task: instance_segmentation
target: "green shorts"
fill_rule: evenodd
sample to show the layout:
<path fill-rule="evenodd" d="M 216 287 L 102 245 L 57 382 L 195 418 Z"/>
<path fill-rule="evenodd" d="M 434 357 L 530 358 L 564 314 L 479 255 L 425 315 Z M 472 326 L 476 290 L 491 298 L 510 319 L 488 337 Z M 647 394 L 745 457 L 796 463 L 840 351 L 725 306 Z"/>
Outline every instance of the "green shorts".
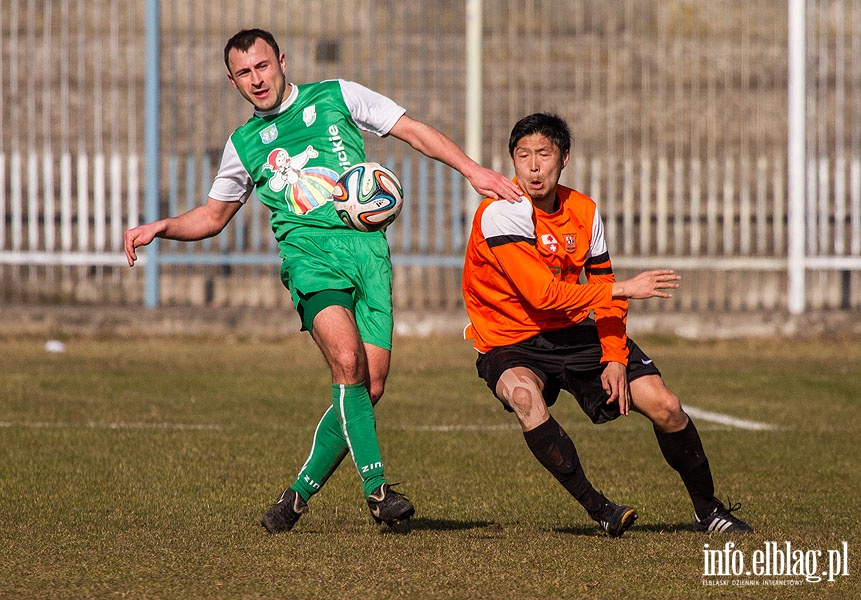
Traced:
<path fill-rule="evenodd" d="M 391 350 L 393 325 L 392 308 L 392 270 L 387 240 L 382 233 L 366 233 L 338 230 L 313 230 L 309 232 L 293 233 L 288 240 L 279 244 L 282 259 L 281 280 L 291 293 L 294 305 L 300 314 L 304 330 L 311 330 L 312 318 L 328 305 L 342 305 L 352 310 L 363 342 Z M 341 290 L 352 298 L 351 306 L 346 294 L 318 293 Z"/>

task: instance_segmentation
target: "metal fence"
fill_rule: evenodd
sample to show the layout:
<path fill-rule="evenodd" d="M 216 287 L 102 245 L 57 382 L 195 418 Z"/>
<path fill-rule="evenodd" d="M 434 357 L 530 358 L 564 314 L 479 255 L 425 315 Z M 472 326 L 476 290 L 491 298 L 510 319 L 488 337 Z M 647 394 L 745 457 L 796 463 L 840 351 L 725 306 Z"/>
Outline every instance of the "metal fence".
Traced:
<path fill-rule="evenodd" d="M 128 269 L 121 252 L 123 230 L 144 219 L 146 193 L 154 193 L 162 216 L 186 210 L 204 201 L 226 137 L 251 113 L 226 80 L 221 52 L 226 38 L 238 28 L 261 25 L 273 31 L 287 56 L 289 76 L 294 83 L 337 77 L 356 80 L 390 96 L 462 144 L 470 137 L 469 126 L 478 123 L 478 142 L 470 151 L 486 165 L 508 174 L 507 136 L 515 120 L 533 111 L 554 111 L 567 118 L 574 132 L 572 159 L 562 181 L 597 199 L 618 272 L 665 265 L 683 271 L 686 289 L 671 302 L 645 303 L 644 311 L 790 309 L 788 276 L 800 265 L 805 308 L 860 308 L 861 297 L 861 5 L 850 0 L 757 1 L 636 0 L 576 1 L 526 0 L 470 1 L 264 0 L 251 4 L 234 0 L 161 2 L 158 23 L 160 122 L 145 111 L 148 12 L 155 0 L 8 0 L 0 4 L 0 260 L 0 298 L 5 302 L 142 303 L 147 282 L 142 269 Z M 368 139 L 369 155 L 394 167 L 403 180 L 409 201 L 389 235 L 396 267 L 396 306 L 446 311 L 460 307 L 460 262 L 474 196 L 467 183 L 446 167 L 426 160 L 397 141 Z M 163 304 L 289 306 L 277 276 L 277 255 L 262 204 L 251 202 L 220 237 L 199 243 L 158 242 L 158 301 Z M 790 23 L 791 5 L 800 5 L 803 17 L 803 125 L 802 256 L 790 255 L 793 163 L 788 160 L 790 100 Z M 481 57 L 480 116 L 467 115 L 467 68 L 471 51 Z M 154 121 L 160 123 L 157 177 L 148 176 L 144 147 Z M 467 36 L 476 18 L 480 40 Z"/>

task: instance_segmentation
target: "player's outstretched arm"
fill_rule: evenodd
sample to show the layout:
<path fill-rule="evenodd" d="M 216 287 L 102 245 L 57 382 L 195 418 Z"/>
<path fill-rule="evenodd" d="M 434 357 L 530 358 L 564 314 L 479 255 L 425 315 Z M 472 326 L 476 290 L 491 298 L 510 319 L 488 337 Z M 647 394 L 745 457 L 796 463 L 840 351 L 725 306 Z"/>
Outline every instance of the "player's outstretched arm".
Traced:
<path fill-rule="evenodd" d="M 678 281 L 682 278 L 673 271 L 666 270 L 654 270 L 642 272 L 630 279 L 612 283 L 612 294 L 614 298 L 645 299 L 654 297 L 665 298 L 671 298 L 672 294 L 662 290 L 675 289 L 679 287 Z"/>
<path fill-rule="evenodd" d="M 218 235 L 241 207 L 243 203 L 221 201 L 209 198 L 205 204 L 176 217 L 171 217 L 138 226 L 125 231 L 124 244 L 127 260 L 130 266 L 134 266 L 137 259 L 136 248 L 147 245 L 157 238 L 170 239 L 180 241 L 195 241 Z"/>
<path fill-rule="evenodd" d="M 474 189 L 483 197 L 498 199 L 515 199 L 523 197 L 523 193 L 513 181 L 494 171 L 483 167 L 470 158 L 451 139 L 432 127 L 404 114 L 388 133 L 407 143 L 416 150 L 429 157 L 440 161 L 455 169 L 467 178 Z"/>

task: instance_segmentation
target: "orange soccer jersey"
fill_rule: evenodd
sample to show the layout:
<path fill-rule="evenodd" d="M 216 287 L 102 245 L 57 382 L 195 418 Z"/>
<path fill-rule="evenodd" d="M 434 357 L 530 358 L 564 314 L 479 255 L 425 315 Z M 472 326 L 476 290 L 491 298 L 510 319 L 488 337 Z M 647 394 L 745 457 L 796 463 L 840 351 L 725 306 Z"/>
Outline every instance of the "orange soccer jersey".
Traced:
<path fill-rule="evenodd" d="M 611 290 L 614 277 L 603 231 L 603 225 L 593 200 L 575 190 L 558 186 L 559 209 L 551 214 L 545 213 L 527 201 L 515 203 L 484 199 L 475 214 L 466 252 L 462 286 L 466 309 L 471 322 L 466 331 L 478 351 L 485 352 L 493 348 L 517 343 L 545 331 L 557 330 L 581 322 L 593 309 L 602 346 L 602 361 L 627 364 L 626 328 L 627 300 L 613 300 Z M 579 283 L 580 274 L 584 269 L 588 284 Z"/>

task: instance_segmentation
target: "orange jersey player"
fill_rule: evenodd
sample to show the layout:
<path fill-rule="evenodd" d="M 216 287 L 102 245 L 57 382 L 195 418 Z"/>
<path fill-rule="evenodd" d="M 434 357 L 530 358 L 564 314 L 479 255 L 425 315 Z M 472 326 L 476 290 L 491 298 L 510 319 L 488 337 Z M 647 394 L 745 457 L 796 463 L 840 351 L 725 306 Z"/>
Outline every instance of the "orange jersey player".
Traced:
<path fill-rule="evenodd" d="M 612 296 L 613 273 L 603 231 L 603 225 L 594 201 L 577 191 L 557 185 L 558 209 L 550 213 L 534 210 L 532 203 L 501 204 L 487 199 L 480 205 L 475 217 L 465 261 L 464 294 L 476 348 L 481 352 L 522 341 L 544 331 L 560 329 L 583 321 L 594 308 L 603 350 L 603 361 L 627 362 L 625 322 L 627 313 L 627 298 Z M 589 285 L 577 285 L 584 269 Z"/>
<path fill-rule="evenodd" d="M 471 322 L 465 332 L 478 350 L 477 371 L 506 409 L 517 416 L 527 445 L 537 459 L 583 507 L 609 536 L 620 537 L 638 518 L 633 507 L 616 504 L 595 489 L 585 475 L 573 441 L 548 411 L 563 390 L 570 392 L 593 423 L 600 424 L 628 414 L 630 408 L 650 419 L 665 461 L 679 473 L 693 503 L 695 514 L 694 528 L 701 531 L 748 532 L 753 528 L 731 513 L 739 506 L 726 506 L 715 497 L 711 471 L 698 432 L 675 395 L 665 385 L 656 364 L 625 334 L 629 298 L 671 297 L 666 290 L 678 287 L 678 276 L 671 270 L 647 271 L 622 282 L 614 278 L 601 219 L 593 199 L 557 183 L 570 154 L 570 133 L 566 122 L 553 114 L 533 114 L 517 122 L 508 141 L 518 186 L 530 196 L 527 202 L 483 201 L 476 212 L 466 252 L 463 280 L 464 302 Z"/>

